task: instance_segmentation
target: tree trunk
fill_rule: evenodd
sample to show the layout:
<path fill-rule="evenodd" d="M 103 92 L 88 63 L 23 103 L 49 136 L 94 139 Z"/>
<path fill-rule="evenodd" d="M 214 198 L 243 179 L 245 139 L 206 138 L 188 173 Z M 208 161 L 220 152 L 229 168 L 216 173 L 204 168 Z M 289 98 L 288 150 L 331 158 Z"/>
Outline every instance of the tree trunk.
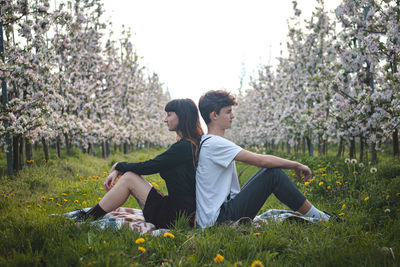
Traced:
<path fill-rule="evenodd" d="M 370 147 L 371 153 L 371 161 L 374 163 L 378 163 L 378 160 L 376 148 L 376 143 L 374 142 L 372 143 L 371 144 L 371 149 Z"/>
<path fill-rule="evenodd" d="M 23 169 L 21 168 L 25 165 L 24 162 L 24 141 L 25 141 L 23 137 L 21 135 L 19 142 L 20 140 L 19 149 L 19 156 L 20 168 Z"/>
<path fill-rule="evenodd" d="M 318 137 L 318 153 L 320 156 L 323 155 L 323 151 L 321 150 L 323 150 L 322 139 L 320 135 Z"/>
<path fill-rule="evenodd" d="M 70 145 L 69 138 L 67 133 L 64 134 L 65 139 L 65 143 L 67 155 L 69 156 L 71 155 L 70 152 Z"/>
<path fill-rule="evenodd" d="M 114 152 L 117 152 L 117 144 L 115 142 L 113 145 L 114 148 Z"/>
<path fill-rule="evenodd" d="M 105 146 L 106 152 L 105 150 L 106 154 L 105 152 L 106 156 L 107 159 L 110 154 L 110 145 L 108 141 L 105 142 Z"/>
<path fill-rule="evenodd" d="M 305 154 L 306 152 L 306 139 L 304 136 L 302 144 L 302 154 Z"/>
<path fill-rule="evenodd" d="M 363 161 L 364 153 L 364 140 L 362 136 L 360 136 L 360 152 L 359 159 L 361 163 Z"/>
<path fill-rule="evenodd" d="M 58 158 L 61 158 L 60 143 L 60 138 L 57 134 L 56 143 L 56 150 Z"/>
<path fill-rule="evenodd" d="M 43 150 L 45 158 L 45 162 L 48 162 L 49 160 L 49 149 L 46 141 L 44 137 L 42 137 L 42 140 Z"/>
<path fill-rule="evenodd" d="M 286 154 L 289 155 L 290 155 L 291 151 L 291 148 L 289 142 L 287 142 L 286 145 Z"/>
<path fill-rule="evenodd" d="M 308 153 L 310 157 L 313 157 L 314 149 L 313 145 L 310 138 L 307 136 L 306 138 L 308 150 Z"/>
<path fill-rule="evenodd" d="M 33 163 L 33 158 L 32 145 L 28 137 L 27 139 L 26 137 L 25 141 L 26 161 L 28 164 L 28 165 Z"/>
<path fill-rule="evenodd" d="M 128 143 L 125 142 L 124 144 L 124 148 L 123 146 L 124 149 L 123 153 L 126 154 L 128 154 L 128 149 L 129 151 L 128 147 Z"/>
<path fill-rule="evenodd" d="M 343 139 L 344 138 L 340 137 L 339 148 L 338 147 L 337 157 L 340 158 L 342 154 L 343 146 Z"/>
<path fill-rule="evenodd" d="M 102 141 L 101 146 L 102 154 L 102 158 L 104 158 L 105 160 L 106 156 L 105 141 Z"/>
<path fill-rule="evenodd" d="M 398 130 L 397 127 L 393 133 L 392 132 L 393 148 L 393 156 L 395 157 L 399 157 L 399 141 Z"/>
<path fill-rule="evenodd" d="M 19 144 L 19 135 L 15 135 L 17 136 L 13 136 L 12 140 L 13 150 L 13 163 L 14 173 L 18 171 L 20 169 L 20 165 L 19 160 L 20 158 L 18 154 L 19 152 L 18 146 Z"/>
<path fill-rule="evenodd" d="M 328 145 L 327 140 L 323 140 L 323 155 L 327 156 L 325 155 L 327 155 L 327 149 L 328 151 L 327 147 Z"/>
<path fill-rule="evenodd" d="M 350 146 L 349 155 L 350 159 L 352 159 L 356 158 L 356 146 L 355 137 L 352 137 L 351 141 L 350 142 Z"/>

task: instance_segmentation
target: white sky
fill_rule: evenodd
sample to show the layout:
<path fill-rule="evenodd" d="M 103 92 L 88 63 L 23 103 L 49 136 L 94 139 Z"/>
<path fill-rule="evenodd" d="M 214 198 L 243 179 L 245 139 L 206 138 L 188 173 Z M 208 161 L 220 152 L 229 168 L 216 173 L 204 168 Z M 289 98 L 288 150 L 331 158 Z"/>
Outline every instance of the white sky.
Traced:
<path fill-rule="evenodd" d="M 280 49 L 286 49 L 287 21 L 293 13 L 292 0 L 282 0 L 278 1 L 266 0 L 145 0 L 103 0 L 106 14 L 114 24 L 115 33 L 119 32 L 122 24 L 131 28 L 132 36 L 132 42 L 136 48 L 138 55 L 142 57 L 142 64 L 159 75 L 161 81 L 169 91 L 172 98 L 191 98 L 197 103 L 200 96 L 205 92 L 212 89 L 225 89 L 235 93 L 239 87 L 244 65 L 246 73 L 245 82 L 248 82 L 248 77 L 255 74 L 259 65 L 276 64 L 276 57 L 280 57 Z M 316 4 L 316 0 L 298 0 L 298 6 L 302 11 L 303 18 L 309 18 Z M 340 0 L 325 0 L 326 9 L 331 10 L 339 5 Z M 247 88 L 245 83 L 243 89 Z"/>

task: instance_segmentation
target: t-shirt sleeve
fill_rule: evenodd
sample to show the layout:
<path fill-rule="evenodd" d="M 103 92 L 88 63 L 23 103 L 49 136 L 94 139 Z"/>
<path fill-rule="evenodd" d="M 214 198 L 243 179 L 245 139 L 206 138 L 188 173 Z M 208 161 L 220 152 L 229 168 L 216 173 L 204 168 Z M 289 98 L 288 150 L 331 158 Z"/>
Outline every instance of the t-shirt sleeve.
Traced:
<path fill-rule="evenodd" d="M 236 156 L 242 149 L 241 147 L 228 140 L 224 138 L 220 138 L 214 137 L 209 140 L 213 140 L 208 145 L 210 149 L 210 152 L 208 156 L 212 159 L 212 161 L 219 165 L 224 167 L 225 168 L 233 161 Z"/>
<path fill-rule="evenodd" d="M 150 174 L 159 173 L 168 169 L 173 168 L 187 161 L 192 160 L 192 155 L 190 141 L 182 140 L 172 145 L 167 151 L 166 151 L 153 159 L 143 162 L 132 163 L 124 162 L 120 162 L 116 165 L 115 169 L 120 172 L 125 172 L 129 171 L 133 172 L 137 174 L 146 175 Z"/>

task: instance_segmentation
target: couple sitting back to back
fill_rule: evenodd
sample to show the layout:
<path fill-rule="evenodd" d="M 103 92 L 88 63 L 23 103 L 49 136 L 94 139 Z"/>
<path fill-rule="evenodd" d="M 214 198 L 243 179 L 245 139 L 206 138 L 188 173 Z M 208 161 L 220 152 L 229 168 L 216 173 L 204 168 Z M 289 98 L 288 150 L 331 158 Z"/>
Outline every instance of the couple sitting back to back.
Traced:
<path fill-rule="evenodd" d="M 237 220 L 244 217 L 254 218 L 271 193 L 291 209 L 303 215 L 329 221 L 330 215 L 315 208 L 295 186 L 281 169 L 293 169 L 297 175 L 305 181 L 311 177 L 311 171 L 308 167 L 297 162 L 284 159 L 270 155 L 257 154 L 246 150 L 224 138 L 225 130 L 230 129 L 234 116 L 231 108 L 237 104 L 234 96 L 225 91 L 220 90 L 208 92 L 201 97 L 199 103 L 200 113 L 207 125 L 208 133 L 204 135 L 200 125 L 197 108 L 193 101 L 189 99 L 179 99 L 170 101 L 165 108 L 167 114 L 165 120 L 170 131 L 175 131 L 179 140 L 166 151 L 153 159 L 138 163 L 128 163 L 124 162 L 116 163 L 111 169 L 109 176 L 105 179 L 104 186 L 107 192 L 100 202 L 87 212 L 81 212 L 76 219 L 97 219 L 123 205 L 130 195 L 134 196 L 142 209 L 146 221 L 152 223 L 158 228 L 164 228 L 174 223 L 180 214 L 189 217 L 189 223 L 192 227 L 195 223 L 202 228 L 210 227 L 217 223 L 222 223 Z M 236 170 L 235 161 L 239 161 L 262 168 L 240 188 Z M 154 173 L 159 173 L 166 183 L 168 195 L 164 195 L 141 176 Z M 120 176 L 119 181 L 115 183 L 116 178 Z"/>

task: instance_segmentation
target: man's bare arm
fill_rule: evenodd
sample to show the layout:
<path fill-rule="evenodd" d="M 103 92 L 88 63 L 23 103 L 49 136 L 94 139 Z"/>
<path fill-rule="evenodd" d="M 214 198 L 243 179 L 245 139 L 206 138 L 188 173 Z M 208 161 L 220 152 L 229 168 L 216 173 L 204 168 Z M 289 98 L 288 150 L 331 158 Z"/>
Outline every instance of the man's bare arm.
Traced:
<path fill-rule="evenodd" d="M 303 180 L 305 181 L 311 177 L 311 170 L 306 166 L 299 163 L 299 162 L 288 160 L 278 157 L 270 155 L 265 155 L 259 154 L 249 151 L 243 149 L 238 153 L 234 159 L 248 164 L 264 168 L 278 168 L 291 169 L 295 170 L 297 176 L 300 178 L 304 175 Z"/>

